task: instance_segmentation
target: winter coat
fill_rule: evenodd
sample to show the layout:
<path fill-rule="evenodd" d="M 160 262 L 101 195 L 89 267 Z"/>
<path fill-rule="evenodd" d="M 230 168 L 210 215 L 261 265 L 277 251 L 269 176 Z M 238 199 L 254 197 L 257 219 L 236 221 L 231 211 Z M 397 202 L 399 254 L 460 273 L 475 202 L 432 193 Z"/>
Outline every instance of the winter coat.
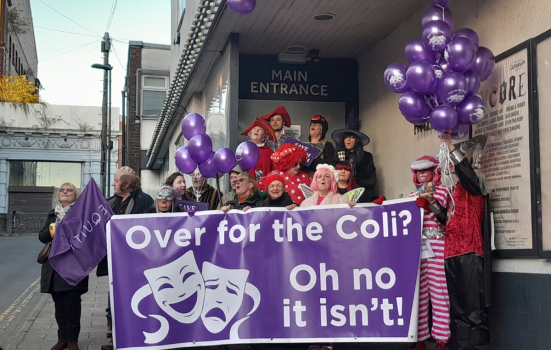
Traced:
<path fill-rule="evenodd" d="M 349 200 L 341 195 L 337 193 L 335 193 L 329 192 L 327 195 L 320 204 L 321 205 L 344 204 L 348 204 Z M 317 204 L 319 197 L 319 193 L 315 192 L 312 197 L 305 199 L 300 206 L 303 207 L 313 206 L 317 205 Z"/>
<path fill-rule="evenodd" d="M 198 201 L 204 203 L 209 203 L 209 210 L 216 210 L 218 207 L 220 202 L 219 199 L 219 191 L 210 185 L 206 184 L 205 191 L 201 195 Z M 191 197 L 196 198 L 195 196 L 193 187 L 188 187 L 187 192 Z M 220 192 L 220 196 L 224 196 L 222 192 Z M 193 200 L 196 201 L 198 200 Z"/>
<path fill-rule="evenodd" d="M 127 206 L 124 214 L 114 213 L 116 215 L 139 214 L 144 213 L 148 213 L 150 208 L 155 204 L 151 196 L 143 192 L 137 190 L 132 192 L 131 191 L 130 200 Z M 96 274 L 98 277 L 105 276 L 109 275 L 108 268 L 108 261 L 106 255 L 100 262 L 97 267 Z M 113 208 L 117 201 L 121 201 L 121 197 L 115 195 L 107 199 L 107 201 L 111 208 Z"/>
<path fill-rule="evenodd" d="M 284 192 L 279 198 L 275 199 L 271 199 L 269 195 L 266 199 L 262 201 L 260 206 L 263 207 L 286 207 L 290 205 L 294 204 L 293 200 L 288 192 Z"/>
<path fill-rule="evenodd" d="M 227 193 L 222 196 L 221 201 L 218 205 L 217 209 L 221 209 L 221 208 L 223 204 L 234 199 L 236 194 L 235 192 L 236 191 L 232 189 L 231 191 Z"/>
<path fill-rule="evenodd" d="M 362 162 L 358 163 L 350 160 L 353 153 L 347 150 L 346 153 L 346 160 L 352 164 L 354 164 L 354 180 L 359 187 L 363 187 L 365 190 L 364 192 L 358 201 L 360 203 L 370 203 L 374 200 L 378 198 L 379 195 L 375 192 L 375 187 L 377 183 L 376 169 L 374 165 L 373 157 L 371 153 L 364 151 Z"/>
<path fill-rule="evenodd" d="M 50 264 L 49 259 L 42 265 L 41 276 L 41 292 L 45 293 L 73 291 L 78 291 L 85 294 L 88 290 L 88 276 L 87 276 L 75 286 L 70 285 L 56 272 Z M 53 239 L 50 234 L 49 229 L 50 224 L 55 223 L 56 219 L 55 209 L 52 209 L 49 213 L 45 224 L 39 232 L 39 240 L 45 244 L 52 241 Z"/>
<path fill-rule="evenodd" d="M 231 206 L 231 209 L 236 209 L 241 210 L 246 207 L 248 206 L 252 208 L 254 208 L 258 206 L 261 206 L 262 197 L 257 193 L 253 193 L 242 203 L 239 202 L 237 197 L 225 203 L 224 206 Z"/>

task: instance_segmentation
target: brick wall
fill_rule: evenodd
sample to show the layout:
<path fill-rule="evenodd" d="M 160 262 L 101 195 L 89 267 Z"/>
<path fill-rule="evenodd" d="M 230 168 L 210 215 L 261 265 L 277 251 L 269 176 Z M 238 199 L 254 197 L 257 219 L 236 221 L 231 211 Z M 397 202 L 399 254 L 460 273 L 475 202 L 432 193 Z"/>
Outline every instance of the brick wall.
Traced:
<path fill-rule="evenodd" d="M 137 90 L 137 80 L 136 73 L 137 69 L 141 68 L 142 57 L 142 47 L 135 46 L 131 46 L 129 56 L 130 54 L 128 72 L 128 101 L 129 103 L 127 132 L 128 147 L 126 151 L 127 153 L 127 165 L 133 169 L 139 174 L 140 170 L 140 128 L 141 126 L 138 122 L 136 106 Z"/>

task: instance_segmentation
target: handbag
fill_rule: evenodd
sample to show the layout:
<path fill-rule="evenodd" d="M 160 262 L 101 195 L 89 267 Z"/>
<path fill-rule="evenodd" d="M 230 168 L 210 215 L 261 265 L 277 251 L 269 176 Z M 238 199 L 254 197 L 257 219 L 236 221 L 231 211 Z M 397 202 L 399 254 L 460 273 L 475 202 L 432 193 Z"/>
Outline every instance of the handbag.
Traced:
<path fill-rule="evenodd" d="M 38 263 L 40 264 L 44 264 L 48 259 L 51 247 L 52 242 L 48 242 L 41 250 L 38 255 L 37 260 Z"/>

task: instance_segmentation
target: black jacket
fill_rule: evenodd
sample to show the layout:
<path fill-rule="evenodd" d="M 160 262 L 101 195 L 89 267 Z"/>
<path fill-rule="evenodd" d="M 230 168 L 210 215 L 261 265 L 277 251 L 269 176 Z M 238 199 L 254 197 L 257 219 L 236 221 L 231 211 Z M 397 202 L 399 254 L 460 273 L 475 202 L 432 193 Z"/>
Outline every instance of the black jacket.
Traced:
<path fill-rule="evenodd" d="M 257 206 L 266 207 L 286 207 L 290 205 L 294 204 L 288 192 L 284 192 L 280 197 L 274 200 L 269 197 L 269 196 L 264 200 Z"/>
<path fill-rule="evenodd" d="M 45 293 L 73 291 L 79 291 L 85 294 L 88 290 L 88 276 L 87 276 L 75 286 L 70 285 L 56 272 L 47 260 L 42 266 L 41 275 L 41 292 Z M 46 223 L 39 232 L 39 240 L 45 244 L 53 240 L 50 234 L 49 229 L 50 224 L 55 223 L 56 219 L 55 209 L 52 209 L 48 215 Z"/>
<path fill-rule="evenodd" d="M 143 192 L 137 190 L 130 193 L 130 200 L 126 208 L 125 213 L 113 213 L 116 215 L 124 215 L 135 214 L 148 213 L 150 209 L 154 203 L 152 197 Z M 108 275 L 108 261 L 106 256 L 99 263 L 95 274 L 99 277 Z M 120 205 L 122 198 L 116 195 L 107 199 L 109 204 L 112 209 L 117 205 Z"/>
<path fill-rule="evenodd" d="M 352 152 L 346 150 L 346 158 L 351 164 L 355 164 L 354 169 L 354 180 L 359 187 L 365 188 L 364 192 L 358 201 L 360 203 L 369 203 L 378 198 L 379 196 L 375 191 L 375 187 L 377 183 L 376 168 L 375 169 L 372 153 L 364 151 L 363 158 L 361 162 L 350 162 L 349 160 L 352 156 Z"/>
<path fill-rule="evenodd" d="M 330 141 L 325 141 L 325 146 L 323 152 L 316 158 L 312 162 L 309 167 L 305 167 L 310 171 L 315 172 L 317 165 L 322 164 L 327 164 L 335 166 L 338 161 L 335 149 L 333 145 Z"/>
<path fill-rule="evenodd" d="M 239 202 L 237 197 L 225 203 L 224 206 L 230 205 L 232 210 L 233 209 L 237 209 L 241 210 L 246 207 L 248 206 L 252 208 L 258 207 L 262 206 L 262 197 L 256 192 L 251 195 L 242 203 Z"/>

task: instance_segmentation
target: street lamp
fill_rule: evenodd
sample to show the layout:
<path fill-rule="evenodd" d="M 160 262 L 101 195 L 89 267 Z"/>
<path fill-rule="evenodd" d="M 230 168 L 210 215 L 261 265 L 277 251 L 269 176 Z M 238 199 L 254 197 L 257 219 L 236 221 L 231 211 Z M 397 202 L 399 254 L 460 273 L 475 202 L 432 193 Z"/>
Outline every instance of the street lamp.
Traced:
<path fill-rule="evenodd" d="M 108 132 L 107 149 L 107 172 L 106 179 L 103 180 L 104 185 L 103 189 L 107 191 L 107 197 L 110 197 L 110 185 L 105 183 L 110 180 L 110 171 L 111 163 L 110 165 L 111 151 L 111 73 L 113 66 L 106 64 L 99 64 L 95 63 L 90 67 L 97 69 L 101 69 L 108 72 L 108 97 L 108 124 L 107 128 Z"/>

